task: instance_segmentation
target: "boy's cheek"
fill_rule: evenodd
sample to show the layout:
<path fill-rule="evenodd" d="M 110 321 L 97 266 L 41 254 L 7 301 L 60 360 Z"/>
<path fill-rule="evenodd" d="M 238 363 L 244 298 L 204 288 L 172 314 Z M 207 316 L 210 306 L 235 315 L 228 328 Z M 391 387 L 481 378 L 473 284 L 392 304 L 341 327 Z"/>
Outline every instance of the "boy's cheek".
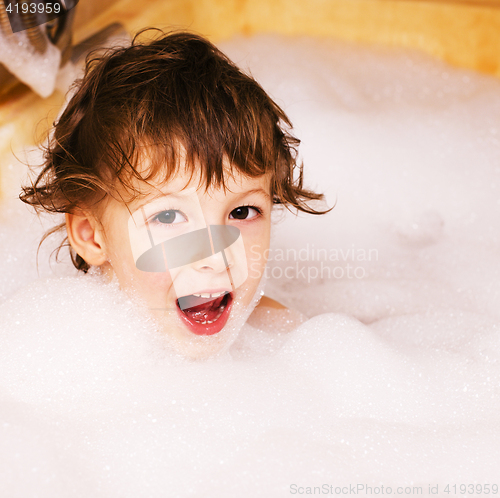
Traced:
<path fill-rule="evenodd" d="M 261 240 L 263 239 L 247 239 L 245 246 L 246 255 L 249 267 L 255 267 L 260 265 L 265 266 L 269 255 L 270 245 L 270 239 Z"/>
<path fill-rule="evenodd" d="M 129 293 L 132 298 L 137 297 L 149 307 L 164 307 L 169 299 L 172 297 L 172 280 L 168 272 L 162 273 L 153 273 L 143 272 L 137 269 L 133 263 L 129 271 L 121 275 L 117 273 L 118 280 L 121 288 Z"/>

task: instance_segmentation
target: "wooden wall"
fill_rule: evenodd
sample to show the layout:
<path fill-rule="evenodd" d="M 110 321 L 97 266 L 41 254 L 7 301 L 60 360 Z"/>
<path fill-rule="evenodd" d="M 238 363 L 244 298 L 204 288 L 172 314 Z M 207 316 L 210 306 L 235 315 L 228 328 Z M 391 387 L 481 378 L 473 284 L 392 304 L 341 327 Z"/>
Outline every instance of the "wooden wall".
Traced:
<path fill-rule="evenodd" d="M 131 33 L 149 25 L 161 27 L 177 26 L 193 29 L 217 41 L 239 33 L 252 34 L 262 32 L 275 32 L 288 35 L 304 35 L 325 36 L 363 42 L 417 48 L 457 65 L 500 76 L 500 0 L 306 0 L 152 0 L 142 2 L 135 0 L 105 0 L 107 7 L 105 12 L 93 12 L 88 8 L 81 16 L 76 27 L 76 39 L 82 39 L 90 31 L 96 31 L 112 21 L 120 20 Z M 92 0 L 81 0 L 82 5 Z"/>

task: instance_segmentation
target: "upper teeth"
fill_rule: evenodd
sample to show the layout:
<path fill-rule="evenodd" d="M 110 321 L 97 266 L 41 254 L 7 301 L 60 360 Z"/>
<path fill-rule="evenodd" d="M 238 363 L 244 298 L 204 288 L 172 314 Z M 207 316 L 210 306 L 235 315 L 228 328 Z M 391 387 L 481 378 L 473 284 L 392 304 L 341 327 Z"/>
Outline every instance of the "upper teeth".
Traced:
<path fill-rule="evenodd" d="M 225 294 L 227 292 L 223 291 L 222 292 L 216 293 L 206 293 L 198 294 L 194 293 L 193 295 L 197 297 L 206 298 L 216 298 L 221 296 Z"/>

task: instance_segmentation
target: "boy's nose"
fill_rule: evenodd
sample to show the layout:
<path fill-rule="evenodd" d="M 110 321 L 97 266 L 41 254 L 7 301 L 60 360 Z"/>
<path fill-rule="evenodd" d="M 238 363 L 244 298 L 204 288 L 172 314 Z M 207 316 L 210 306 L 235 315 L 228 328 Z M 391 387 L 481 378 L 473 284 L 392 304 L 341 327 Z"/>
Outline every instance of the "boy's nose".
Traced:
<path fill-rule="evenodd" d="M 197 271 L 204 272 L 209 272 L 220 273 L 226 270 L 226 268 L 230 267 L 231 263 L 224 257 L 222 253 L 216 253 L 207 258 L 194 263 L 194 267 Z"/>
<path fill-rule="evenodd" d="M 198 271 L 213 271 L 217 273 L 232 267 L 233 264 L 229 249 L 232 244 L 237 240 L 240 235 L 240 231 L 236 227 L 224 225 L 209 225 L 208 230 L 209 228 L 208 234 L 212 251 L 212 255 L 205 259 L 196 262 L 195 264 Z"/>
<path fill-rule="evenodd" d="M 187 265 L 194 265 L 198 268 L 207 267 L 204 269 L 218 271 L 222 263 L 225 269 L 228 265 L 224 251 L 236 241 L 240 235 L 239 228 L 227 225 L 210 225 L 206 228 L 197 230 L 173 238 L 154 246 L 139 257 L 136 262 L 137 268 L 144 271 L 161 272 Z"/>

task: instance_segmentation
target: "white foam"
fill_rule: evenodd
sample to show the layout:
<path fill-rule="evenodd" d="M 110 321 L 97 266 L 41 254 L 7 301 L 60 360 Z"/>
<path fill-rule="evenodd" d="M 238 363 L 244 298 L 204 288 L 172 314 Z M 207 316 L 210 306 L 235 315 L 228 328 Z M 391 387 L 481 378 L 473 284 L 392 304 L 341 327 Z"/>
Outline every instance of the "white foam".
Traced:
<path fill-rule="evenodd" d="M 323 189 L 336 208 L 326 217 L 287 217 L 275 227 L 268 288 L 272 294 L 312 318 L 292 332 L 273 321 L 264 314 L 241 331 L 239 339 L 226 354 L 200 363 L 173 356 L 152 323 L 112 284 L 104 284 L 98 275 L 41 280 L 20 288 L 34 278 L 33 243 L 41 231 L 28 229 L 26 212 L 11 211 L 19 223 L 1 224 L 3 286 L 0 290 L 0 397 L 2 401 L 0 458 L 9 496 L 76 497 L 200 496 L 209 497 L 287 496 L 300 487 L 365 485 L 404 486 L 439 486 L 441 496 L 445 484 L 497 484 L 500 446 L 499 236 L 499 145 L 495 123 L 500 122 L 500 81 L 453 68 L 416 53 L 345 45 L 330 42 L 262 37 L 232 41 L 223 47 L 236 62 L 248 61 L 253 73 L 289 112 L 303 145 L 307 184 Z M 314 274 L 324 264 L 333 276 Z M 19 448 L 14 459 L 7 445 Z"/>
<path fill-rule="evenodd" d="M 11 33 L 7 34 L 0 29 L 0 45 L 2 49 L 0 52 L 0 62 L 15 76 L 42 97 L 47 97 L 51 95 L 56 85 L 56 79 L 61 59 L 61 54 L 59 50 L 49 42 L 43 52 L 39 53 L 31 43 L 26 32 L 22 31 L 14 34 Z"/>

